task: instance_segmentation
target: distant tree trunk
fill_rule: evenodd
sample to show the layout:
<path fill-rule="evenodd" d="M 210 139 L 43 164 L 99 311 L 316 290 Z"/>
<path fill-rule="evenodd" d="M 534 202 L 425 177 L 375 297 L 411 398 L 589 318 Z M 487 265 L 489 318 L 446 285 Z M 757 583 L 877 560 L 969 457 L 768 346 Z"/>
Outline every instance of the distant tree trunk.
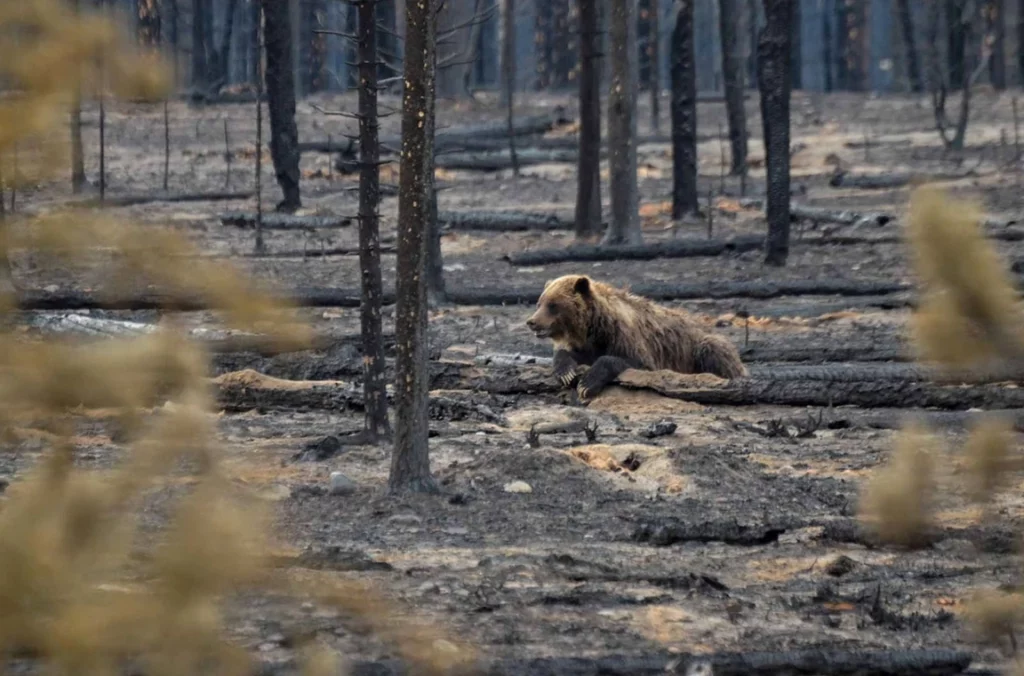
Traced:
<path fill-rule="evenodd" d="M 695 43 L 694 34 L 694 0 L 677 0 L 677 12 L 672 41 L 671 75 L 672 89 L 673 194 L 672 215 L 675 220 L 698 211 L 696 128 L 697 124 Z"/>
<path fill-rule="evenodd" d="M 791 68 L 791 77 L 792 89 L 799 90 L 803 88 L 802 79 L 803 66 L 802 43 L 802 23 L 801 0 L 792 0 L 791 46 L 790 56 Z"/>
<path fill-rule="evenodd" d="M 985 40 L 990 44 L 991 52 L 989 67 L 989 74 L 991 83 L 996 90 L 1003 90 L 1007 87 L 1006 80 L 1005 25 L 1004 4 L 1003 0 L 987 0 L 984 10 L 986 22 L 985 28 L 986 32 Z"/>
<path fill-rule="evenodd" d="M 719 17 L 719 24 L 722 59 L 722 66 L 731 152 L 731 161 L 730 174 L 739 175 L 746 173 L 748 141 L 747 126 L 745 112 L 742 66 L 736 20 L 739 9 L 737 0 L 720 0 Z"/>
<path fill-rule="evenodd" d="M 913 19 L 910 6 L 910 0 L 897 0 L 897 8 L 905 53 L 905 57 L 910 87 L 913 92 L 923 92 L 923 84 L 919 56 L 917 50 Z"/>
<path fill-rule="evenodd" d="M 473 22 L 468 32 L 466 45 L 462 57 L 463 64 L 462 83 L 463 93 L 468 97 L 472 97 L 473 91 L 473 76 L 481 57 L 480 50 L 480 38 L 483 27 L 484 4 L 483 0 L 474 0 Z"/>
<path fill-rule="evenodd" d="M 1024 7 L 1018 11 L 1017 26 L 1017 52 L 1018 74 L 1018 84 L 1024 87 Z"/>
<path fill-rule="evenodd" d="M 649 35 L 649 45 L 648 50 L 650 55 L 651 67 L 649 86 L 651 98 L 651 125 L 654 133 L 658 133 L 660 129 L 660 74 L 661 70 L 660 47 L 660 31 L 659 0 L 649 0 L 650 4 Z"/>
<path fill-rule="evenodd" d="M 567 87 L 572 79 L 577 65 L 575 56 L 577 31 L 572 24 L 571 9 L 572 0 L 548 0 L 553 5 L 552 20 L 553 37 L 552 48 L 552 72 L 551 85 L 559 90 Z"/>
<path fill-rule="evenodd" d="M 763 0 L 767 24 L 761 34 L 758 47 L 758 57 L 761 106 L 766 154 L 768 235 L 766 239 L 766 265 L 785 266 L 788 257 L 790 217 L 790 72 L 791 0 Z"/>
<path fill-rule="evenodd" d="M 839 89 L 853 91 L 867 91 L 867 64 L 868 64 L 866 3 L 861 0 L 838 0 L 836 5 L 838 21 L 836 26 L 838 41 L 838 53 L 837 84 Z"/>
<path fill-rule="evenodd" d="M 637 28 L 633 10 L 634 0 L 611 0 L 609 23 L 611 79 L 608 107 L 608 144 L 610 171 L 611 221 L 603 241 L 608 244 L 640 243 L 642 239 L 639 216 L 639 202 L 637 176 L 636 122 L 637 65 Z"/>
<path fill-rule="evenodd" d="M 947 67 L 951 89 L 958 90 L 962 84 L 966 67 L 965 62 L 965 56 L 967 40 L 967 33 L 963 15 L 963 11 L 967 0 L 944 0 L 947 35 Z"/>
<path fill-rule="evenodd" d="M 365 431 L 371 444 L 391 433 L 387 412 L 386 384 L 381 312 L 383 293 L 381 265 L 378 210 L 380 198 L 379 179 L 379 137 L 377 93 L 377 25 L 373 3 L 358 4 L 359 22 L 358 42 L 360 81 L 359 95 L 360 175 L 359 208 L 359 234 L 361 282 L 361 300 L 360 315 L 363 346 Z"/>
<path fill-rule="evenodd" d="M 85 186 L 84 156 L 81 129 L 81 89 L 76 86 L 74 99 L 72 103 L 70 125 L 72 172 L 72 188 L 74 194 L 79 194 Z M 73 7 L 76 13 L 80 10 L 80 0 L 74 0 Z M 0 195 L 0 202 L 2 202 L 2 195 Z"/>
<path fill-rule="evenodd" d="M 550 88 L 553 82 L 554 60 L 554 9 L 552 0 L 536 0 L 535 13 L 535 40 L 536 62 L 536 89 L 541 90 Z"/>
<path fill-rule="evenodd" d="M 515 146 L 514 123 L 514 107 L 516 76 L 516 8 L 515 0 L 504 0 L 502 19 L 502 63 L 503 99 L 506 107 L 510 156 L 514 176 L 519 177 L 519 168 Z"/>
<path fill-rule="evenodd" d="M 431 169 L 433 149 L 426 117 L 430 115 L 432 67 L 436 45 L 436 0 L 420 0 L 406 3 L 406 53 L 418 57 L 404 59 L 404 87 L 402 111 L 402 148 L 399 192 L 397 281 L 396 286 L 396 324 L 395 439 L 389 479 L 389 490 L 394 493 L 407 492 L 436 492 L 438 487 L 430 472 L 428 437 L 428 391 L 426 329 L 425 239 L 429 216 L 427 172 Z"/>
<path fill-rule="evenodd" d="M 237 0 L 230 0 L 225 12 L 223 34 L 220 45 L 215 55 L 214 76 L 211 89 L 218 90 L 228 82 L 230 66 L 230 53 L 237 6 Z"/>
<path fill-rule="evenodd" d="M 192 43 L 191 64 L 191 72 L 192 88 L 207 93 L 210 83 L 210 66 L 208 37 L 209 33 L 209 23 L 212 4 L 209 0 L 192 0 L 192 13 L 191 39 Z"/>
<path fill-rule="evenodd" d="M 832 23 L 828 12 L 822 12 L 822 64 L 824 77 L 823 86 L 823 91 L 827 93 L 834 91 L 834 81 L 833 77 L 835 58 L 833 52 L 833 36 Z"/>
<path fill-rule="evenodd" d="M 397 77 L 399 73 L 397 69 L 401 63 L 401 57 L 397 32 L 397 16 L 395 0 L 378 0 L 376 4 L 377 8 L 377 18 L 380 30 L 379 50 L 383 58 L 377 73 L 381 79 L 389 79 Z"/>
<path fill-rule="evenodd" d="M 357 24 L 358 8 L 349 4 L 347 8 L 345 32 L 351 35 L 357 32 Z M 358 58 L 358 47 L 350 40 L 345 40 L 345 60 L 347 64 L 355 63 Z M 347 67 L 345 85 L 346 89 L 358 87 L 358 68 Z M 379 46 L 380 61 L 390 60 L 382 39 Z M 378 76 L 384 79 L 383 70 L 384 66 L 382 64 L 378 69 Z"/>
<path fill-rule="evenodd" d="M 599 44 L 600 36 L 598 0 L 577 0 L 580 29 L 579 113 L 580 117 L 577 184 L 577 197 L 575 211 L 575 234 L 578 239 L 585 239 L 600 233 L 602 215 L 600 181 L 600 153 L 601 149 Z"/>
<path fill-rule="evenodd" d="M 757 87 L 757 50 L 759 27 L 758 0 L 746 0 L 746 12 L 748 20 L 747 26 L 749 46 L 750 46 L 746 64 L 748 76 L 747 81 L 748 85 Z"/>
<path fill-rule="evenodd" d="M 264 14 L 264 41 L 265 45 L 267 98 L 271 129 L 270 147 L 277 180 L 283 192 L 283 199 L 277 206 L 278 211 L 293 212 L 301 207 L 298 137 L 295 115 L 296 110 L 292 39 L 291 10 L 290 3 L 277 0 L 261 0 Z"/>

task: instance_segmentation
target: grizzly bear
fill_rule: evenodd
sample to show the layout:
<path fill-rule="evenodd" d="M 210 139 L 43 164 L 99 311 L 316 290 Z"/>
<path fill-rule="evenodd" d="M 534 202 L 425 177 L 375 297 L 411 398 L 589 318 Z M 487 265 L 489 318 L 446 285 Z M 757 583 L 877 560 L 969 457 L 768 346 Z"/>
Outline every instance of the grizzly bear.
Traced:
<path fill-rule="evenodd" d="M 526 323 L 537 337 L 552 339 L 555 349 L 553 364 L 554 375 L 567 387 L 578 383 L 577 390 L 582 401 L 596 396 L 626 369 L 670 370 L 682 373 L 710 373 L 727 379 L 748 375 L 737 350 L 726 338 L 706 332 L 686 311 L 663 307 L 647 299 L 581 275 L 567 275 L 549 281 L 538 301 L 537 309 Z M 579 366 L 590 366 L 581 379 Z"/>

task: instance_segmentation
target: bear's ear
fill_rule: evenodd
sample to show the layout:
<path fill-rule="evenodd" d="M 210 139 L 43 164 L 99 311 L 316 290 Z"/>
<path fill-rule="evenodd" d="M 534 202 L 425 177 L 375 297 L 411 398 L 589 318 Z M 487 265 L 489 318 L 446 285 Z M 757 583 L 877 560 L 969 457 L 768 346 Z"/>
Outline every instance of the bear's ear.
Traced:
<path fill-rule="evenodd" d="M 581 276 L 576 281 L 574 285 L 574 291 L 582 297 L 588 297 L 590 294 L 590 279 L 585 276 Z"/>

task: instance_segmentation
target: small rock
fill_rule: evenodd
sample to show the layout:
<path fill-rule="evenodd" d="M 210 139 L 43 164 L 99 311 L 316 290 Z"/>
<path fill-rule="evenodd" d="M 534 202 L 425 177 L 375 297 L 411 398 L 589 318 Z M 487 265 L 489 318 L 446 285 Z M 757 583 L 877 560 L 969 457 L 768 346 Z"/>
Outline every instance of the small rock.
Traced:
<path fill-rule="evenodd" d="M 507 493 L 517 493 L 519 494 L 532 493 L 533 491 L 532 487 L 527 483 L 523 481 L 514 481 L 504 485 L 503 490 Z"/>
<path fill-rule="evenodd" d="M 266 642 L 268 643 L 263 643 L 258 646 L 258 652 L 269 652 L 274 650 L 278 648 L 277 644 Z"/>
<path fill-rule="evenodd" d="M 853 571 L 856 566 L 856 562 L 852 559 L 844 555 L 840 555 L 827 564 L 825 570 L 827 574 L 836 577 L 840 577 Z"/>
<path fill-rule="evenodd" d="M 329 495 L 348 495 L 354 493 L 356 489 L 356 483 L 342 473 L 337 471 L 330 474 L 330 480 Z"/>
<path fill-rule="evenodd" d="M 667 419 L 652 424 L 639 431 L 640 436 L 651 439 L 658 437 L 673 435 L 677 428 L 677 424 Z"/>
<path fill-rule="evenodd" d="M 439 591 L 438 587 L 435 583 L 431 582 L 425 582 L 417 588 L 418 593 L 422 595 L 433 594 Z"/>
<path fill-rule="evenodd" d="M 329 435 L 319 440 L 308 443 L 303 447 L 303 450 L 293 456 L 292 460 L 296 462 L 323 461 L 330 459 L 341 453 L 344 448 L 339 438 L 333 435 Z"/>
<path fill-rule="evenodd" d="M 405 525 L 410 526 L 422 524 L 422 519 L 418 516 L 414 514 L 397 514 L 390 517 L 387 522 L 398 525 Z"/>

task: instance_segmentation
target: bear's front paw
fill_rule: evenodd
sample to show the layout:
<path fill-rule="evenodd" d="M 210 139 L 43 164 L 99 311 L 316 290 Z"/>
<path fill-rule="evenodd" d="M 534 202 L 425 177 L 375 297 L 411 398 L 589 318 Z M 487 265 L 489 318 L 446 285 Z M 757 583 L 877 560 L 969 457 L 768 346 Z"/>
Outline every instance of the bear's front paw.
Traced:
<path fill-rule="evenodd" d="M 600 394 L 606 385 L 600 371 L 591 369 L 587 373 L 583 375 L 576 387 L 579 399 L 583 402 L 589 401 Z"/>
<path fill-rule="evenodd" d="M 565 387 L 573 387 L 579 379 L 580 371 L 576 365 L 572 365 L 565 368 L 556 370 L 554 374 L 555 378 Z"/>

